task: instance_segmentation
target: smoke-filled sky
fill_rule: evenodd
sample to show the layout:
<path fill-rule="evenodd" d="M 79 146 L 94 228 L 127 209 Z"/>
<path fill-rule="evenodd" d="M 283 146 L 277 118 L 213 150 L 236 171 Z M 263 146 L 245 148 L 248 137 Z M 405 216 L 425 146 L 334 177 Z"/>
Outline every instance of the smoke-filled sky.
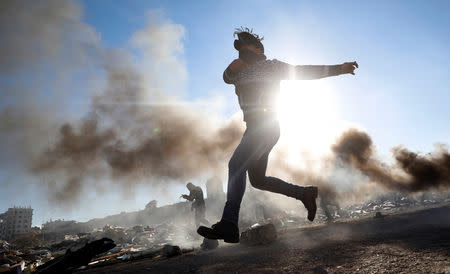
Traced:
<path fill-rule="evenodd" d="M 35 209 L 33 224 L 38 225 L 51 218 L 86 220 L 95 217 L 143 208 L 148 201 L 156 198 L 160 205 L 179 201 L 178 197 L 187 191 L 183 185 L 189 180 L 202 186 L 208 177 L 217 174 L 225 181 L 227 162 L 244 129 L 234 89 L 222 81 L 223 70 L 238 55 L 233 47 L 233 32 L 235 27 L 248 26 L 263 37 L 267 56 L 294 64 L 333 64 L 357 60 L 360 66 L 355 76 L 349 75 L 305 83 L 288 81 L 282 84 L 282 102 L 287 113 L 281 113 L 282 137 L 269 164 L 269 172 L 295 180 L 306 180 L 331 185 L 337 196 L 346 196 L 371 189 L 373 181 L 382 188 L 410 192 L 449 186 L 449 162 L 447 146 L 450 142 L 450 47 L 449 2 L 381 1 L 366 3 L 323 1 L 235 1 L 126 1 L 11 1 L 0 2 L 0 149 L 0 212 L 14 205 L 30 205 Z M 317 177 L 314 172 L 333 169 L 331 177 Z M 339 181 L 353 181 L 356 185 L 340 185 Z"/>

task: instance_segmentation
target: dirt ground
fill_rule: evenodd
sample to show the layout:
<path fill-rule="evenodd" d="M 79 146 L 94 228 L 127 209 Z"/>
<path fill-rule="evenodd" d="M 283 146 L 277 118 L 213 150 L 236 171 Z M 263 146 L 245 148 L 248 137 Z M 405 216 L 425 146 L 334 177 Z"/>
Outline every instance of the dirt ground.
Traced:
<path fill-rule="evenodd" d="M 447 206 L 388 216 L 379 219 L 371 218 L 356 221 L 336 223 L 327 225 L 317 225 L 306 228 L 291 229 L 286 231 L 280 231 L 276 242 L 264 246 L 246 247 L 238 244 L 232 245 L 222 243 L 218 249 L 210 251 L 195 251 L 174 258 L 164 259 L 141 260 L 94 268 L 81 273 L 206 273 L 262 273 L 266 272 L 287 273 L 430 273 L 450 273 L 450 205 Z"/>

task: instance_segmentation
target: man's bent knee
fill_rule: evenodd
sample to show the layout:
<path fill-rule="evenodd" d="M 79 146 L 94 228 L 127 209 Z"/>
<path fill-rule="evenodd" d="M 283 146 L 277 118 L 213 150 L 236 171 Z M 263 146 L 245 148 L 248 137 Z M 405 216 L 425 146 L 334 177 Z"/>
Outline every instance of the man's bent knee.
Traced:
<path fill-rule="evenodd" d="M 266 176 L 253 176 L 249 174 L 249 180 L 252 186 L 258 189 L 264 190 L 265 188 L 265 186 Z"/>

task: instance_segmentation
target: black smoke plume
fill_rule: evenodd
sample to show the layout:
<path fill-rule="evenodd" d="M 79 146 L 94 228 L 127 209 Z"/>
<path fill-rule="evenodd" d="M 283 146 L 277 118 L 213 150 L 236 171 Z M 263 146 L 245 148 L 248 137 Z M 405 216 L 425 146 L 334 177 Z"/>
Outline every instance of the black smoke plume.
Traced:
<path fill-rule="evenodd" d="M 450 155 L 447 148 L 442 145 L 435 152 L 424 155 L 420 155 L 405 148 L 400 146 L 392 149 L 393 156 L 395 160 L 395 166 L 389 166 L 377 159 L 374 150 L 373 143 L 370 137 L 367 133 L 354 129 L 350 129 L 345 132 L 342 135 L 332 147 L 332 150 L 336 157 L 344 163 L 358 170 L 375 182 L 379 183 L 389 189 L 405 192 L 415 192 L 441 188 L 448 188 L 450 185 Z"/>

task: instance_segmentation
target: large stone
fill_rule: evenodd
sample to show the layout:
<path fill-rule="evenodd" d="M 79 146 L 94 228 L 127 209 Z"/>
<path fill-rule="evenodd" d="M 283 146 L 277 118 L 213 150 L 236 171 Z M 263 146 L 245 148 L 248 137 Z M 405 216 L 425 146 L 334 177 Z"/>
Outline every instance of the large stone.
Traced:
<path fill-rule="evenodd" d="M 201 245 L 201 249 L 204 250 L 211 250 L 217 248 L 219 244 L 218 241 L 219 240 L 216 240 L 204 238 L 203 243 Z"/>
<path fill-rule="evenodd" d="M 165 245 L 164 246 L 161 251 L 161 253 L 167 257 L 171 257 L 175 256 L 182 255 L 182 252 L 180 247 L 179 246 Z"/>
<path fill-rule="evenodd" d="M 251 228 L 241 233 L 240 242 L 241 244 L 246 245 L 256 245 L 267 244 L 272 242 L 276 240 L 277 236 L 277 232 L 275 227 L 274 225 L 270 223 L 271 224 L 260 225 Z"/>

